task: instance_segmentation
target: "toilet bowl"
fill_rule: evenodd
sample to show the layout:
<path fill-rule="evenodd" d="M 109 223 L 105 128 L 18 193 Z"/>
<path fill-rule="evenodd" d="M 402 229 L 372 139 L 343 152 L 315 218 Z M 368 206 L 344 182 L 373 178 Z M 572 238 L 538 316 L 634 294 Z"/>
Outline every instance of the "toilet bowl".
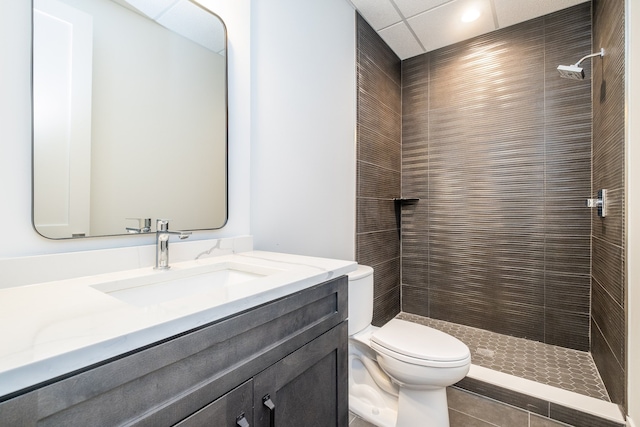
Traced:
<path fill-rule="evenodd" d="M 393 319 L 381 327 L 372 326 L 373 304 L 373 268 L 360 265 L 355 272 L 349 274 L 349 406 L 351 411 L 367 421 L 379 427 L 407 427 L 411 426 L 440 427 L 449 427 L 446 387 L 459 381 L 468 373 L 470 365 L 470 352 L 466 345 L 452 336 L 429 327 L 397 319 Z"/>

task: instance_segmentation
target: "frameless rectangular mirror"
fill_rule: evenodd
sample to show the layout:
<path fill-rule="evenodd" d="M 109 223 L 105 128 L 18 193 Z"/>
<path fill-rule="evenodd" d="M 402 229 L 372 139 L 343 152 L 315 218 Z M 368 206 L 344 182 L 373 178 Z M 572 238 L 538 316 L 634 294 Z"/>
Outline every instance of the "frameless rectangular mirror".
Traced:
<path fill-rule="evenodd" d="M 136 218 L 167 218 L 175 230 L 220 229 L 227 221 L 227 89 L 226 27 L 218 16 L 188 0 L 33 0 L 32 111 L 33 115 L 33 224 L 38 233 L 52 239 L 126 234 L 129 227 L 139 227 Z"/>

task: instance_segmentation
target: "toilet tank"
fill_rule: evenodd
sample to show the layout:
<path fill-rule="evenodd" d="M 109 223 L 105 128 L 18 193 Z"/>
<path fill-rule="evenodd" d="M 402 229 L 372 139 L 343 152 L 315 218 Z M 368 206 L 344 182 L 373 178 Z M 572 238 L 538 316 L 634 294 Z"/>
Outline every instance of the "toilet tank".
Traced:
<path fill-rule="evenodd" d="M 371 324 L 373 315 L 373 290 L 374 286 L 373 277 L 374 268 L 367 266 L 359 265 L 356 271 L 348 273 L 348 333 L 350 336 L 362 330 Z"/>

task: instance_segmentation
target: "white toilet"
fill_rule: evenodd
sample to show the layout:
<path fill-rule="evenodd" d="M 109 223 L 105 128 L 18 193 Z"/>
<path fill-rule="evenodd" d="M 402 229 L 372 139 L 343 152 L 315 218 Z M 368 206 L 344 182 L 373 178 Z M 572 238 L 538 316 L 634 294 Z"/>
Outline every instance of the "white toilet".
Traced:
<path fill-rule="evenodd" d="M 468 373 L 471 359 L 468 347 L 457 339 L 447 334 L 429 327 L 397 319 L 393 319 L 380 328 L 371 325 L 373 310 L 373 268 L 360 265 L 357 270 L 349 274 L 349 405 L 351 411 L 367 421 L 379 427 L 449 427 L 446 387 L 459 381 Z"/>

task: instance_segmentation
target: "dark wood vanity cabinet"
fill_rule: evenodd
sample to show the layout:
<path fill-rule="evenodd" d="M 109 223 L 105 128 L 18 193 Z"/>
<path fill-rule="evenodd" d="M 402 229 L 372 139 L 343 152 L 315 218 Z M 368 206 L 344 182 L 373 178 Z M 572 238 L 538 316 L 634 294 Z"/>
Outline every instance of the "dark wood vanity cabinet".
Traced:
<path fill-rule="evenodd" d="M 222 427 L 253 426 L 253 381 L 249 380 L 183 420 L 174 426 L 179 427 L 191 427 L 218 426 Z"/>
<path fill-rule="evenodd" d="M 343 276 L 155 344 L 7 399 L 0 403 L 0 426 L 173 426 L 188 427 L 205 426 L 224 427 L 239 426 L 282 427 L 291 426 L 346 427 L 348 422 L 347 307 L 347 277 Z"/>
<path fill-rule="evenodd" d="M 348 392 L 347 359 L 343 356 L 346 352 L 339 343 L 344 340 L 346 324 L 342 324 L 323 335 L 269 367 L 254 378 L 254 425 L 258 427 L 293 427 L 308 426 L 321 427 L 346 426 L 349 420 L 344 420 L 342 394 Z M 341 390 L 344 382 L 345 391 Z"/>

